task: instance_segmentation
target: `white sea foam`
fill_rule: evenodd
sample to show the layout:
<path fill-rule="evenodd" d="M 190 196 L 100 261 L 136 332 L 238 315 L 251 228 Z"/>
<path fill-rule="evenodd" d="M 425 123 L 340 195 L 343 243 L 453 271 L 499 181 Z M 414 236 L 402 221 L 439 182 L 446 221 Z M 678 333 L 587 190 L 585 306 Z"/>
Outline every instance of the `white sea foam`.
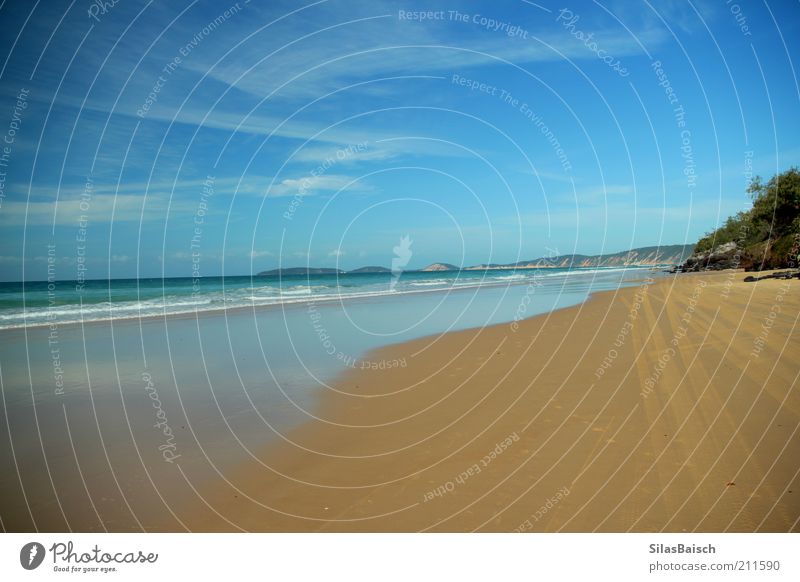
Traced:
<path fill-rule="evenodd" d="M 559 287 L 558 278 L 581 276 L 591 278 L 602 274 L 633 270 L 620 267 L 551 272 L 547 270 L 519 273 L 478 272 L 471 276 L 466 276 L 462 273 L 449 278 L 416 279 L 411 276 L 402 279 L 393 290 L 386 281 L 373 281 L 367 284 L 338 285 L 325 282 L 280 288 L 274 285 L 253 286 L 205 291 L 195 294 L 171 295 L 141 300 L 60 305 L 52 307 L 9 308 L 0 311 L 0 329 L 5 329 L 109 320 L 120 320 L 186 314 L 251 307 L 288 306 L 301 303 L 345 301 L 473 289 L 523 285 L 531 281 L 547 277 L 556 291 Z"/>

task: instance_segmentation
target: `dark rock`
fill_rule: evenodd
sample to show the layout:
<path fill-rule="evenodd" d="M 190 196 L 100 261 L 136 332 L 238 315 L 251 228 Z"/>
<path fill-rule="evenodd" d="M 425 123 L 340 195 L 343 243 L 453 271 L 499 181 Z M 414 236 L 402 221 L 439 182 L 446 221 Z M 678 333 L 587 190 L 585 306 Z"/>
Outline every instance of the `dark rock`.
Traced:
<path fill-rule="evenodd" d="M 800 278 L 800 271 L 792 272 L 794 271 L 785 271 L 768 274 L 759 277 L 749 276 L 745 277 L 744 282 L 753 282 L 766 279 L 773 279 L 788 280 L 794 278 Z"/>
<path fill-rule="evenodd" d="M 713 270 L 734 269 L 740 268 L 741 258 L 740 252 L 737 251 L 737 246 L 735 242 L 730 242 L 718 246 L 709 252 L 697 253 L 690 256 L 680 267 L 683 272 L 692 272 Z"/>

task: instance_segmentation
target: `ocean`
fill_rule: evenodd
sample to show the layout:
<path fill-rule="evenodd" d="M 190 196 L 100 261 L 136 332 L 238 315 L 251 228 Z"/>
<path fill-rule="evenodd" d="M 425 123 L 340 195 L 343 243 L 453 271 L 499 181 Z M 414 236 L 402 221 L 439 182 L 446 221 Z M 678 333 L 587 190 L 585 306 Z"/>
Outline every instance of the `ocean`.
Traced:
<path fill-rule="evenodd" d="M 321 403 L 348 370 L 368 367 L 377 370 L 415 366 L 413 355 L 404 361 L 384 360 L 373 349 L 418 338 L 432 345 L 446 332 L 508 322 L 508 335 L 515 334 L 513 321 L 582 303 L 594 292 L 638 284 L 652 274 L 651 269 L 545 269 L 533 271 L 406 272 L 393 283 L 390 273 L 276 277 L 184 278 L 86 281 L 82 289 L 73 282 L 0 283 L 0 370 L 0 398 L 15 446 L 0 448 L 0 464 L 8 466 L 45 456 L 48 471 L 27 472 L 26 492 L 45 503 L 52 498 L 51 483 L 59 483 L 59 496 L 68 515 L 85 501 L 83 487 L 62 488 L 61 483 L 103 483 L 130 501 L 130 509 L 112 499 L 108 527 L 136 530 L 163 519 L 163 505 L 137 502 L 158 495 L 178 506 L 186 496 L 185 479 L 194 484 L 213 483 L 225 472 L 259 457 L 267 444 L 291 440 L 294 428 L 310 421 L 326 421 Z M 33 510 L 52 519 L 38 524 L 43 530 L 59 528 L 58 515 L 42 506 Z M 0 476 L 0 495 L 19 487 L 14 471 Z M 76 474 L 76 454 L 80 459 L 81 476 Z M 534 341 L 521 335 L 514 341 Z"/>
<path fill-rule="evenodd" d="M 0 329 L 11 329 L 55 324 L 59 325 L 111 320 L 120 320 L 236 309 L 314 303 L 346 302 L 383 297 L 399 297 L 466 290 L 515 286 L 528 287 L 534 285 L 543 291 L 608 288 L 621 274 L 642 270 L 630 267 L 599 269 L 562 269 L 554 268 L 513 271 L 503 270 L 419 272 L 410 270 L 396 277 L 389 273 L 360 273 L 309 275 L 204 277 L 92 280 L 81 283 L 74 281 L 43 281 L 20 283 L 0 283 Z"/>

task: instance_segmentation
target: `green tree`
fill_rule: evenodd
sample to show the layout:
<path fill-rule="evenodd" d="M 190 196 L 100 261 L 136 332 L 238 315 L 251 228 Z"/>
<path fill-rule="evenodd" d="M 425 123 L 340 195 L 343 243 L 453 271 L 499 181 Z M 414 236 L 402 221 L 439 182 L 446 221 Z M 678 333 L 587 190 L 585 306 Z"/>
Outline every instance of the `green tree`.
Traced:
<path fill-rule="evenodd" d="M 741 265 L 748 270 L 767 268 L 778 268 L 797 265 L 800 248 L 800 172 L 795 166 L 782 173 L 775 175 L 766 183 L 759 177 L 754 178 L 747 190 L 752 200 L 752 208 L 727 219 L 724 225 L 701 238 L 695 248 L 695 253 L 706 253 L 724 244 L 734 241 L 741 256 Z"/>
<path fill-rule="evenodd" d="M 766 226 L 770 238 L 777 239 L 791 233 L 795 227 L 797 219 L 800 214 L 800 172 L 795 166 L 787 171 L 772 178 L 765 185 L 757 175 L 752 181 L 748 189 L 753 201 L 753 207 L 750 212 L 753 224 L 760 226 Z"/>

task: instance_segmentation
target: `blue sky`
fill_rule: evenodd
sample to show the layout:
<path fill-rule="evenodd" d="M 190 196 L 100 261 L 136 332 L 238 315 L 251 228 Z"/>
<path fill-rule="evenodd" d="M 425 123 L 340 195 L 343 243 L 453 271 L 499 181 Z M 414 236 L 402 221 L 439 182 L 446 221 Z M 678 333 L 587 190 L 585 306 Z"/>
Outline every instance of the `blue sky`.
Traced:
<path fill-rule="evenodd" d="M 749 173 L 769 176 L 797 163 L 800 152 L 800 94 L 797 77 L 800 8 L 795 0 L 765 4 L 712 2 L 363 2 L 116 2 L 46 2 L 5 1 L 0 8 L 5 33 L 0 40 L 0 129 L 7 163 L 0 165 L 0 279 L 46 279 L 49 250 L 59 279 L 75 279 L 79 265 L 87 278 L 247 274 L 278 266 L 389 266 L 401 235 L 413 239 L 411 269 L 439 260 L 463 265 L 534 258 L 550 252 L 596 254 L 649 245 L 690 242 L 748 204 L 745 190 Z"/>

